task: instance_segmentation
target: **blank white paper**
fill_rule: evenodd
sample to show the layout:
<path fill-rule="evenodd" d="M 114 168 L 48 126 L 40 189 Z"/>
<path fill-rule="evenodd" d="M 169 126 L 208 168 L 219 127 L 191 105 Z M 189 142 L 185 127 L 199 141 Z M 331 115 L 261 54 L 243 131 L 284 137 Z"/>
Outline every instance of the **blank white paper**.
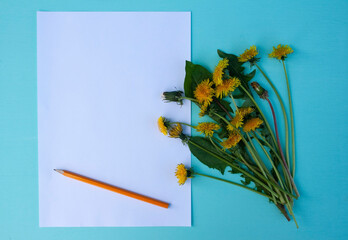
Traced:
<path fill-rule="evenodd" d="M 171 139 L 161 134 L 157 128 L 157 118 L 163 115 L 170 119 L 190 123 L 190 103 L 186 102 L 182 107 L 174 103 L 164 103 L 161 98 L 162 91 L 182 89 L 185 75 L 185 60 L 190 60 L 191 48 L 191 12 L 37 12 L 38 117 L 39 199 L 40 227 L 135 226 L 191 226 L 191 186 L 189 180 L 184 186 L 178 186 L 174 173 L 177 163 L 183 163 L 190 167 L 190 152 L 178 139 Z M 83 183 L 63 176 L 53 171 L 53 169 L 64 169 L 170 203 L 170 207 L 166 209 Z"/>

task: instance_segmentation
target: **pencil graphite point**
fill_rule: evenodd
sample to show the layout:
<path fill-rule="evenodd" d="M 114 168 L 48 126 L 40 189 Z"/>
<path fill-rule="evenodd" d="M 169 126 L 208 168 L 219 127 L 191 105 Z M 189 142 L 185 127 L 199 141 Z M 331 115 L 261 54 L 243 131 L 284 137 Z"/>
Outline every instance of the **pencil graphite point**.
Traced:
<path fill-rule="evenodd" d="M 52 169 L 55 171 L 62 174 L 64 173 L 64 171 L 59 169 Z"/>

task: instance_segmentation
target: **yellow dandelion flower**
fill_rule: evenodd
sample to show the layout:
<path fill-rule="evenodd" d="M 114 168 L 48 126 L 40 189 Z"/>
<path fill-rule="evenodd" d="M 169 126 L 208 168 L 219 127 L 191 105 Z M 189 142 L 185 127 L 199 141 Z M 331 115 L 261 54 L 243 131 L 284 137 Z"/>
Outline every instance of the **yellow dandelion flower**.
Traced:
<path fill-rule="evenodd" d="M 275 58 L 279 60 L 284 60 L 289 54 L 293 53 L 293 51 L 291 47 L 287 45 L 283 45 L 279 44 L 277 47 L 273 47 L 273 50 L 269 55 L 270 58 Z"/>
<path fill-rule="evenodd" d="M 186 182 L 187 178 L 192 178 L 192 175 L 191 170 L 186 169 L 184 164 L 178 164 L 176 169 L 175 176 L 177 177 L 179 185 L 183 185 Z"/>
<path fill-rule="evenodd" d="M 221 145 L 222 145 L 224 149 L 228 149 L 233 147 L 237 145 L 242 138 L 239 134 L 238 134 L 232 133 L 234 134 L 230 134 L 228 138 L 222 142 L 221 141 Z"/>
<path fill-rule="evenodd" d="M 247 49 L 238 57 L 238 61 L 241 62 L 253 61 L 258 54 L 258 50 L 257 50 L 255 45 L 254 45 L 249 48 L 251 49 Z"/>
<path fill-rule="evenodd" d="M 234 118 L 230 121 L 231 125 L 228 125 L 227 128 L 229 131 L 234 131 L 235 129 L 233 128 L 238 128 L 242 126 L 243 125 L 244 117 L 239 111 L 237 111 Z"/>
<path fill-rule="evenodd" d="M 215 92 L 216 90 L 216 97 L 218 98 L 222 98 L 226 96 L 231 92 L 232 92 L 240 85 L 240 81 L 239 79 L 234 77 L 235 78 L 228 79 L 223 81 L 222 84 L 217 86 Z"/>
<path fill-rule="evenodd" d="M 177 124 L 171 128 L 169 132 L 169 136 L 172 138 L 179 138 L 182 133 L 183 130 L 181 124 Z"/>
<path fill-rule="evenodd" d="M 201 122 L 203 123 L 199 123 L 195 128 L 198 132 L 202 133 L 206 136 L 211 137 L 213 136 L 214 132 L 215 131 L 220 129 L 220 126 L 218 124 L 209 122 Z"/>
<path fill-rule="evenodd" d="M 223 72 L 224 74 L 223 70 L 229 65 L 228 63 L 228 59 L 226 58 L 221 60 L 220 60 L 213 73 L 213 82 L 214 82 L 216 86 L 221 85 L 223 80 L 222 81 Z"/>
<path fill-rule="evenodd" d="M 203 104 L 200 109 L 199 117 L 203 117 L 206 113 L 208 106 L 208 104 Z"/>
<path fill-rule="evenodd" d="M 161 133 L 164 133 L 162 134 L 167 135 L 168 133 L 168 122 L 165 118 L 161 116 L 160 118 L 159 116 L 157 123 L 158 123 L 158 127 Z"/>
<path fill-rule="evenodd" d="M 254 110 L 254 108 L 250 107 L 247 107 L 243 108 L 239 108 L 239 110 L 240 114 L 244 117 L 249 114 L 253 112 Z"/>
<path fill-rule="evenodd" d="M 263 122 L 260 118 L 251 118 L 253 119 L 250 119 L 244 124 L 243 129 L 246 133 L 247 132 L 253 131 L 260 126 Z"/>
<path fill-rule="evenodd" d="M 203 80 L 196 88 L 194 92 L 194 95 L 197 100 L 199 103 L 200 104 L 206 105 L 208 106 L 213 100 L 214 93 L 214 89 L 212 88 L 213 82 L 210 82 L 209 79 L 205 79 L 207 80 Z"/>
<path fill-rule="evenodd" d="M 234 88 L 236 88 L 240 86 L 241 84 L 240 80 L 238 78 L 234 77 L 233 79 L 232 77 L 232 80 L 234 84 Z"/>

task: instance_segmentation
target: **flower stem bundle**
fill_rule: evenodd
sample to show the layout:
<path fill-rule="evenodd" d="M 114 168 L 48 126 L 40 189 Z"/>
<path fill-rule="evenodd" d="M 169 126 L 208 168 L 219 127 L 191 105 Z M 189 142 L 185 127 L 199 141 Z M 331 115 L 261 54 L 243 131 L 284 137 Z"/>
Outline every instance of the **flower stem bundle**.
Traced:
<path fill-rule="evenodd" d="M 185 100 L 190 100 L 200 108 L 199 116 L 208 118 L 211 120 L 201 122 L 196 126 L 185 123 L 171 121 L 162 116 L 158 120 L 158 125 L 161 132 L 169 137 L 181 139 L 183 143 L 188 145 L 192 154 L 202 163 L 225 174 L 226 170 L 232 174 L 240 174 L 241 182 L 239 183 L 211 176 L 188 169 L 182 164 L 178 165 L 176 172 L 179 184 L 183 185 L 187 179 L 196 176 L 201 176 L 216 180 L 222 181 L 258 194 L 266 198 L 276 206 L 290 222 L 290 215 L 298 226 L 293 211 L 294 202 L 300 195 L 294 180 L 295 172 L 295 146 L 293 109 L 289 81 L 285 65 L 285 60 L 293 51 L 288 45 L 277 45 L 268 56 L 277 59 L 282 63 L 286 80 L 290 113 L 290 130 L 288 122 L 288 116 L 279 93 L 272 82 L 258 64 L 259 60 L 257 47 L 253 46 L 240 55 L 228 54 L 218 50 L 218 54 L 222 58 L 217 65 L 212 73 L 202 66 L 187 61 L 184 91 L 163 92 L 163 97 L 166 102 L 175 102 L 182 105 Z M 267 90 L 258 83 L 250 81 L 254 78 L 257 69 L 263 75 L 275 94 L 282 109 L 282 119 L 285 125 L 285 139 L 280 139 L 278 124 L 279 117 L 277 117 Z M 183 133 L 182 125 L 188 126 L 195 130 L 201 136 L 189 136 Z M 262 109 L 257 102 L 262 100 L 267 101 L 269 109 Z M 246 74 L 244 64 L 249 63 L 251 68 L 257 68 Z M 272 121 L 267 120 L 263 111 L 271 111 Z M 281 146 L 284 141 L 286 146 Z"/>

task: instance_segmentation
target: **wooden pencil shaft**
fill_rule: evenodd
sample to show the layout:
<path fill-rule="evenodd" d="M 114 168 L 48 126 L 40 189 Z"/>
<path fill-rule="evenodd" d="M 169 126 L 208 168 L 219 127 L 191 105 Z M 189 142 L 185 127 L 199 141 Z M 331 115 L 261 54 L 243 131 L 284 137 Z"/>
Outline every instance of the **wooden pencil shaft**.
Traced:
<path fill-rule="evenodd" d="M 145 196 L 131 191 L 114 186 L 100 181 L 83 176 L 66 170 L 56 170 L 55 168 L 55 172 L 56 171 L 67 177 L 96 186 L 111 191 L 136 199 L 152 204 L 165 208 L 169 208 L 169 204 L 165 202 Z"/>

